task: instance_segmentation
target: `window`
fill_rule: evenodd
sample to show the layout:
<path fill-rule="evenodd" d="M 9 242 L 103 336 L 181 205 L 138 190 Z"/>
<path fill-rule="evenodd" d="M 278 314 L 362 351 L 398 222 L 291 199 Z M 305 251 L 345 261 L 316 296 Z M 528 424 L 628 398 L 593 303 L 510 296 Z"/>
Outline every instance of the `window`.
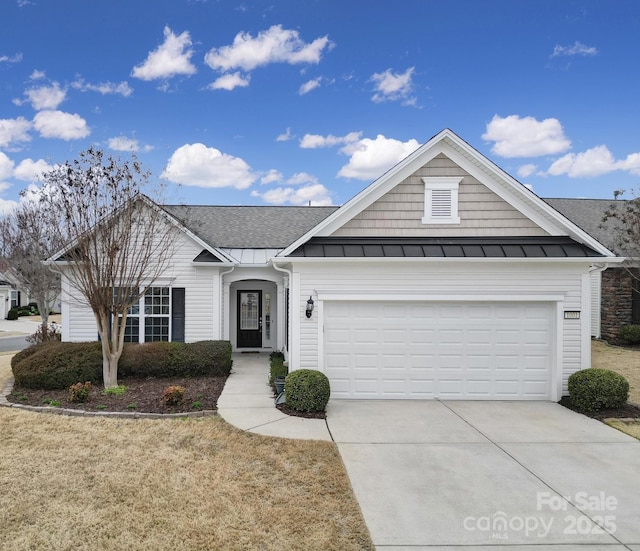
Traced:
<path fill-rule="evenodd" d="M 10 290 L 10 308 L 15 308 L 19 306 L 20 306 L 20 292 L 16 290 Z"/>
<path fill-rule="evenodd" d="M 128 309 L 124 342 L 142 342 L 169 341 L 171 309 L 171 295 L 168 287 L 150 287 L 142 298 Z M 114 291 L 114 301 L 119 291 L 116 287 Z M 144 327 L 144 331 L 141 335 L 140 327 Z"/>
<path fill-rule="evenodd" d="M 425 177 L 423 180 L 425 187 L 424 215 L 422 219 L 422 224 L 459 224 L 460 220 L 458 209 L 458 186 L 463 177 Z"/>
<path fill-rule="evenodd" d="M 145 333 L 144 338 L 144 342 L 165 341 L 169 341 L 169 335 L 170 295 L 168 287 L 151 287 L 146 292 L 144 298 Z"/>

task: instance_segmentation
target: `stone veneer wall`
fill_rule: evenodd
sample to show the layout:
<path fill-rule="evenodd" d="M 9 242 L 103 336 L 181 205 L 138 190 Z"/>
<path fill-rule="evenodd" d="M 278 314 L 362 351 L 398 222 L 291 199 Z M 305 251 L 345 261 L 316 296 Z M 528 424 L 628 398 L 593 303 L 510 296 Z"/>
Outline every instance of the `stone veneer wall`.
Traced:
<path fill-rule="evenodd" d="M 602 273 L 601 292 L 601 338 L 610 342 L 616 342 L 619 328 L 623 325 L 630 324 L 632 319 L 632 298 L 633 278 L 626 269 L 620 268 L 609 268 Z"/>

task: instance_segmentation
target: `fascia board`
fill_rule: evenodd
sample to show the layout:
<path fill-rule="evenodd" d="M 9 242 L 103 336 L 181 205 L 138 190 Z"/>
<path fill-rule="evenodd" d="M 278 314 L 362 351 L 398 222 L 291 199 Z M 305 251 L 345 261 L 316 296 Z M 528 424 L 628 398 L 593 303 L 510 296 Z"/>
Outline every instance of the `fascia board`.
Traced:
<path fill-rule="evenodd" d="M 533 258 L 515 257 L 289 257 L 280 259 L 292 264 L 323 264 L 332 263 L 343 264 L 348 263 L 361 264 L 384 263 L 394 264 L 409 263 L 413 264 L 422 263 L 465 263 L 517 264 L 521 263 L 532 264 L 598 264 L 602 263 L 613 264 L 622 263 L 625 259 L 621 257 L 612 256 L 610 257 L 537 257 Z"/>

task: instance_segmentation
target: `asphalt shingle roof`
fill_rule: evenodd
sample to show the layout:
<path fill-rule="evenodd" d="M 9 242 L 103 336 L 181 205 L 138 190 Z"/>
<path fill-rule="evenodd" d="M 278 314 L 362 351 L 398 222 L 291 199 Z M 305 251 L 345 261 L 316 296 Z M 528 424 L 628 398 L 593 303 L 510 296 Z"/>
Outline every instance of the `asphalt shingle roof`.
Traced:
<path fill-rule="evenodd" d="M 339 208 L 335 206 L 328 207 L 264 206 L 201 206 L 169 205 L 163 207 L 167 212 L 179 220 L 187 228 L 211 246 L 227 248 L 271 248 L 284 249 Z"/>
<path fill-rule="evenodd" d="M 605 214 L 609 209 L 616 206 L 622 208 L 626 202 L 625 200 L 601 199 L 552 198 L 546 198 L 544 201 L 612 251 L 620 253 L 622 251 L 616 251 L 616 229 L 620 225 L 613 218 L 603 223 Z"/>

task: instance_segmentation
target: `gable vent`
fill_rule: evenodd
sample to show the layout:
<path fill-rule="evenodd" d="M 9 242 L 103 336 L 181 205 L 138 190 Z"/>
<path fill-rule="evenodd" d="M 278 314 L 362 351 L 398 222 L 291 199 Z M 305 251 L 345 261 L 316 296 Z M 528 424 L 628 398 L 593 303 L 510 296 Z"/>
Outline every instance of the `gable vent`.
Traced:
<path fill-rule="evenodd" d="M 431 218 L 451 218 L 452 214 L 452 195 L 451 190 L 432 190 L 431 195 Z"/>
<path fill-rule="evenodd" d="M 458 209 L 458 193 L 459 185 L 463 178 L 461 177 L 424 177 L 422 179 L 425 185 L 424 215 L 422 219 L 422 224 L 459 224 L 460 220 Z"/>

